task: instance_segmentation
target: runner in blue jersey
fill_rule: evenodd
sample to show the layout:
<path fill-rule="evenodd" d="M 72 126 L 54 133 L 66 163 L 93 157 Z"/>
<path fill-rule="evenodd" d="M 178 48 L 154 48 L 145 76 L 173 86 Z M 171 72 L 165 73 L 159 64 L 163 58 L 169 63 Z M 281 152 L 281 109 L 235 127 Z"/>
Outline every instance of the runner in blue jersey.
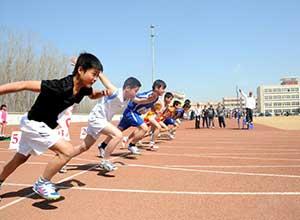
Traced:
<path fill-rule="evenodd" d="M 150 109 L 157 101 L 159 97 L 165 93 L 166 83 L 162 80 L 156 80 L 152 86 L 152 90 L 145 92 L 137 94 L 137 98 L 143 99 L 145 101 L 137 103 L 133 101 L 130 101 L 127 107 L 123 113 L 123 115 L 118 127 L 122 132 L 130 127 L 137 127 L 130 135 L 128 139 L 129 144 L 128 149 L 132 154 L 140 154 L 140 152 L 136 146 L 136 143 L 143 138 L 145 134 L 148 130 L 148 127 L 141 116 L 143 114 L 147 113 Z M 106 144 L 110 141 L 109 137 L 105 141 Z"/>

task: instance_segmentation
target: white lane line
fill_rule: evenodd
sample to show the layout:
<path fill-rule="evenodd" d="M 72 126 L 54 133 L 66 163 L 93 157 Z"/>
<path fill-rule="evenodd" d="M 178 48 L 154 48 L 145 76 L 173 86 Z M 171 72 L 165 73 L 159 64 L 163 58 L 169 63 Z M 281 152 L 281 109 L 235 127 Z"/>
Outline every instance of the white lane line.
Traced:
<path fill-rule="evenodd" d="M 212 146 L 210 147 L 192 146 L 179 146 L 163 145 L 162 148 L 180 149 L 195 149 L 199 150 L 203 149 L 214 150 L 218 150 L 235 151 L 278 151 L 295 152 L 299 152 L 300 149 L 284 148 L 275 148 L 277 149 L 271 148 L 244 148 L 226 147 L 216 147 Z"/>
<path fill-rule="evenodd" d="M 165 167 L 184 168 L 300 168 L 300 165 L 165 165 Z M 27 162 L 22 165 L 44 165 L 49 164 L 46 162 Z M 82 163 L 69 163 L 66 165 L 73 166 L 77 166 L 86 165 L 88 164 Z M 100 161 L 93 160 L 83 159 L 84 161 L 89 162 L 98 162 Z M 1 164 L 8 162 L 6 161 L 0 161 Z"/>
<path fill-rule="evenodd" d="M 170 167 L 187 168 L 300 168 L 300 165 L 167 165 L 164 167 Z"/>
<path fill-rule="evenodd" d="M 153 156 L 157 155 L 166 156 L 183 157 L 187 157 L 204 158 L 220 158 L 231 159 L 248 160 L 270 160 L 287 161 L 300 161 L 300 159 L 284 158 L 273 158 L 267 157 L 269 158 L 253 157 L 248 157 L 224 156 L 213 156 L 202 154 L 173 154 L 163 153 L 159 153 L 155 152 L 157 153 L 149 154 L 144 153 L 143 155 L 149 155 Z"/>
<path fill-rule="evenodd" d="M 200 154 L 203 156 L 229 156 L 233 155 L 231 156 L 240 155 L 291 155 L 300 154 L 300 152 L 298 151 L 296 152 L 243 152 L 239 153 L 235 152 L 231 153 L 206 153 Z"/>
<path fill-rule="evenodd" d="M 83 191 L 93 191 L 112 192 L 133 193 L 138 193 L 159 194 L 165 194 L 194 195 L 227 195 L 231 196 L 236 195 L 244 196 L 245 195 L 249 195 L 254 196 L 261 195 L 266 196 L 264 195 L 274 196 L 278 195 L 283 196 L 299 196 L 300 192 L 211 192 L 183 191 L 172 191 L 156 190 L 152 190 L 130 189 L 120 189 L 104 188 L 82 187 L 67 187 L 59 186 L 56 188 L 63 189 L 67 189 Z M 18 186 L 25 187 L 32 186 L 29 184 L 22 184 L 10 183 L 6 183 L 3 185 L 12 186 Z"/>
<path fill-rule="evenodd" d="M 188 147 L 190 146 L 184 147 L 173 146 L 163 145 L 162 148 L 181 149 L 191 149 L 200 150 L 204 149 L 213 150 L 223 150 L 223 149 L 227 151 L 255 151 L 253 152 L 244 152 L 238 153 L 240 152 L 226 153 L 220 153 L 216 152 L 212 153 L 206 153 L 205 155 L 231 155 L 235 155 L 246 154 L 244 155 L 251 154 L 300 154 L 299 149 L 283 149 L 285 148 L 279 149 L 273 149 L 253 148 L 249 149 L 243 148 L 237 148 L 217 147 Z M 0 152 L 7 153 L 14 153 L 15 151 L 16 150 L 6 149 L 1 149 L 0 147 Z M 46 154 L 48 153 L 40 155 L 41 156 L 52 156 L 55 154 Z M 269 152 L 258 152 L 260 151 L 271 151 Z M 75 158 L 72 159 L 76 159 L 80 160 L 81 159 Z M 278 151 L 280 152 L 275 152 Z"/>
<path fill-rule="evenodd" d="M 3 206 L 0 206 L 0 211 L 15 204 L 20 202 L 34 195 L 36 193 L 34 192 L 29 194 L 28 194 L 21 198 L 17 199 L 16 200 L 9 203 Z M 96 164 L 98 165 L 93 166 L 90 168 L 84 171 L 82 171 L 80 172 L 65 178 L 59 181 L 58 183 L 62 183 L 63 182 L 71 179 L 75 177 L 83 174 L 95 168 L 100 165 Z M 114 160 L 118 158 L 128 154 L 127 152 L 123 154 L 122 154 L 119 156 L 112 159 L 110 160 Z"/>
<path fill-rule="evenodd" d="M 100 159 L 99 160 L 89 159 L 82 158 L 78 157 L 74 157 L 73 159 L 72 157 L 72 160 L 76 160 L 80 161 L 91 162 L 99 163 Z M 112 161 L 116 159 L 121 158 L 121 157 L 126 155 L 130 153 L 128 152 L 121 153 L 120 151 L 121 154 L 118 156 L 111 156 L 111 159 L 109 160 L 113 160 Z M 49 154 L 45 153 L 47 154 L 43 154 L 40 156 L 52 157 L 55 155 L 53 154 Z"/>
<path fill-rule="evenodd" d="M 294 178 L 300 178 L 300 176 L 296 175 L 273 174 L 263 173 L 258 173 L 240 172 L 221 171 L 209 170 L 205 170 L 191 169 L 179 168 L 167 167 L 157 166 L 145 165 L 133 164 L 129 164 L 128 167 L 140 167 L 145 168 L 160 169 L 178 171 L 196 172 L 203 173 L 224 174 L 225 175 L 238 175 L 255 176 L 274 177 Z"/>

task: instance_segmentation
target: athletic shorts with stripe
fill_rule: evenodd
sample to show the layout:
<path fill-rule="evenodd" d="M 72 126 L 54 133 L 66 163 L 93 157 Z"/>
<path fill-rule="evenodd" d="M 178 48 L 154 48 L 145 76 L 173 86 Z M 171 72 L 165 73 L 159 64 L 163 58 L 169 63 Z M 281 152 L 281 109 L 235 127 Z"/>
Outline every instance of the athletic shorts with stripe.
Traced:
<path fill-rule="evenodd" d="M 175 125 L 176 121 L 172 118 L 168 118 L 163 121 L 166 125 Z"/>
<path fill-rule="evenodd" d="M 130 127 L 133 126 L 133 127 L 137 127 L 141 126 L 144 122 L 144 121 L 140 114 L 136 112 L 128 110 L 125 110 L 124 114 L 123 112 L 123 116 L 118 126 L 118 127 L 123 129 L 124 130 L 125 130 Z"/>

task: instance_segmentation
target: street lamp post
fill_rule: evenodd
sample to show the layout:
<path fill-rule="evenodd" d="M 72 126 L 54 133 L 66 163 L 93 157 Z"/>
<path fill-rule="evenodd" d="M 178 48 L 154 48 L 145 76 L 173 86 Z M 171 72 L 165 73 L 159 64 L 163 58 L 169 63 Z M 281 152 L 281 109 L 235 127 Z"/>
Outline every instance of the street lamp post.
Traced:
<path fill-rule="evenodd" d="M 236 97 L 237 101 L 236 99 L 237 103 L 237 107 L 240 108 L 239 94 L 238 87 L 236 84 Z"/>
<path fill-rule="evenodd" d="M 155 35 L 154 30 L 155 26 L 153 25 L 151 25 L 150 28 L 151 33 L 150 34 L 151 40 L 152 56 L 152 83 L 154 82 L 155 78 L 155 55 L 154 40 Z"/>

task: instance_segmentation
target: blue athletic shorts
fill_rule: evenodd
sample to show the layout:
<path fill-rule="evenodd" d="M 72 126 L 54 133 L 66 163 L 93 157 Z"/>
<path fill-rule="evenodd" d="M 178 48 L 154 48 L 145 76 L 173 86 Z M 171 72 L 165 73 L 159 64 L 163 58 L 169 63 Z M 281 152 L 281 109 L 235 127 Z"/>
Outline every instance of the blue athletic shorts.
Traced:
<path fill-rule="evenodd" d="M 164 123 L 167 125 L 175 125 L 176 121 L 172 118 L 168 118 L 164 120 Z"/>
<path fill-rule="evenodd" d="M 141 116 L 141 115 L 135 112 L 131 111 L 125 111 L 123 114 L 123 116 L 118 126 L 118 127 L 123 129 L 124 130 L 125 130 L 130 127 L 133 126 L 133 127 L 137 127 L 141 126 L 144 122 L 144 121 Z"/>

